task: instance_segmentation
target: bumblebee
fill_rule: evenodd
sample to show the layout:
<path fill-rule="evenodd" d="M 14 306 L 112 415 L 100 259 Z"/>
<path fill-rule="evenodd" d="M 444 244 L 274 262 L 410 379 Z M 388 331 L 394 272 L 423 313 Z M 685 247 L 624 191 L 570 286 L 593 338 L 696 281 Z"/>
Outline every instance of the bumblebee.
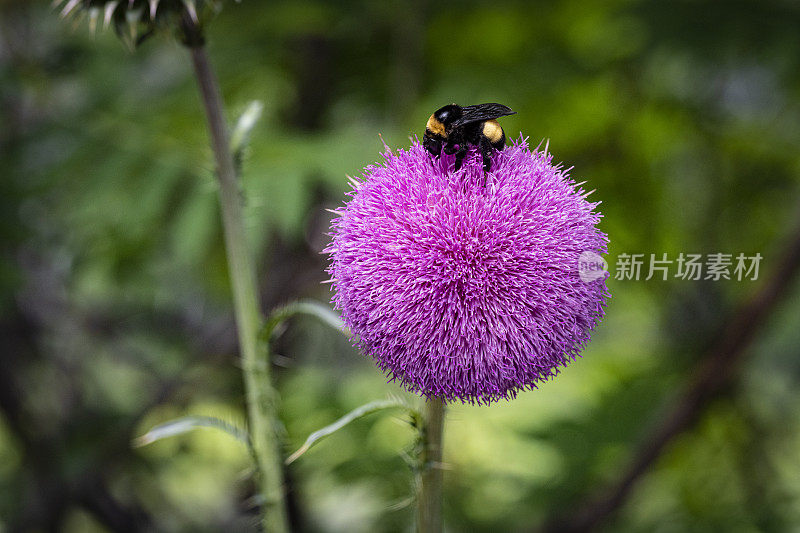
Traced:
<path fill-rule="evenodd" d="M 515 114 L 509 107 L 496 102 L 462 107 L 455 104 L 444 106 L 433 113 L 427 122 L 422 145 L 435 157 L 439 157 L 443 149 L 446 154 L 456 154 L 454 170 L 459 170 L 470 146 L 478 146 L 482 155 L 484 171 L 488 173 L 491 169 L 491 161 L 490 157 L 492 149 L 501 150 L 505 147 L 505 134 L 496 119 L 500 117 Z"/>

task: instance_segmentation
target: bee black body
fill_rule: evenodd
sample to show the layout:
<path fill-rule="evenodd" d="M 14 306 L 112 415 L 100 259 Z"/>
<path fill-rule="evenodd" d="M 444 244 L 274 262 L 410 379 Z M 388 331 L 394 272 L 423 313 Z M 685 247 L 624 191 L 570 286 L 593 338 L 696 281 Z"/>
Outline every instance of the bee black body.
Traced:
<path fill-rule="evenodd" d="M 448 154 L 456 154 L 455 171 L 460 168 L 470 146 L 477 146 L 482 154 L 484 171 L 488 173 L 491 169 L 491 149 L 502 150 L 505 145 L 505 133 L 496 118 L 516 113 L 506 106 L 494 103 L 483 104 L 463 107 L 453 104 L 445 106 L 436 111 L 428 120 L 423 140 L 424 147 L 435 157 L 440 156 L 442 151 Z"/>

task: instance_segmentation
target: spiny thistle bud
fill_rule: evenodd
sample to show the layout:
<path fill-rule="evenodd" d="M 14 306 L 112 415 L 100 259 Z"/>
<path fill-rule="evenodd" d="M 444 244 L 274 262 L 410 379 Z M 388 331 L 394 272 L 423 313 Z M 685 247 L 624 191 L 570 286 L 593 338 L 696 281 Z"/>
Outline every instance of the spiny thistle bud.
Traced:
<path fill-rule="evenodd" d="M 176 31 L 181 41 L 190 46 L 202 45 L 202 25 L 220 9 L 220 0 L 54 0 L 54 4 L 61 7 L 60 13 L 63 18 L 79 18 L 84 17 L 88 19 L 90 31 L 95 32 L 101 18 L 104 29 L 113 24 L 114 29 L 117 34 L 129 48 L 135 48 L 159 29 L 171 29 Z"/>
<path fill-rule="evenodd" d="M 493 155 L 492 168 L 485 181 L 480 154 L 468 154 L 461 170 L 453 173 L 454 155 L 444 155 L 435 160 L 417 141 L 406 151 L 386 151 L 384 164 L 366 167 L 363 180 L 354 180 L 350 199 L 332 222 L 332 242 L 326 251 L 331 257 L 330 273 L 335 293 L 333 300 L 353 334 L 356 345 L 375 360 L 379 367 L 409 390 L 431 397 L 483 404 L 515 397 L 518 391 L 533 388 L 554 375 L 581 352 L 602 316 L 608 295 L 604 276 L 586 280 L 579 273 L 580 255 L 607 253 L 607 236 L 595 227 L 601 217 L 587 195 L 545 151 L 530 150 L 523 139 Z"/>

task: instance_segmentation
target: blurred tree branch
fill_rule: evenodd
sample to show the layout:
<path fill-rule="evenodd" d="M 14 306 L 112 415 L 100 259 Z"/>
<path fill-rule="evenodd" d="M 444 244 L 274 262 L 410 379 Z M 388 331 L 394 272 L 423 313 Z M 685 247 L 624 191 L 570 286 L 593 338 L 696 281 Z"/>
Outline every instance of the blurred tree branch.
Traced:
<path fill-rule="evenodd" d="M 569 517 L 557 517 L 545 525 L 545 531 L 556 532 L 586 531 L 594 529 L 624 504 L 638 480 L 647 473 L 652 464 L 662 455 L 673 438 L 692 427 L 706 408 L 730 383 L 735 377 L 751 343 L 790 288 L 800 268 L 800 221 L 797 221 L 794 232 L 785 247 L 773 273 L 758 292 L 740 305 L 731 315 L 716 342 L 699 361 L 687 384 L 674 402 L 670 402 L 671 410 L 659 417 L 663 422 L 652 430 L 641 443 L 629 464 L 617 481 L 583 504 Z"/>

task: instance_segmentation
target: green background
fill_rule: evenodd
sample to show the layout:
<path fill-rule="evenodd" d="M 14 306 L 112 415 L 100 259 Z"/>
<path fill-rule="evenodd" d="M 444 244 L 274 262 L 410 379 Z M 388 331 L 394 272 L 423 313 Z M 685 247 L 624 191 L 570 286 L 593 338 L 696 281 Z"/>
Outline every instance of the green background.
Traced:
<path fill-rule="evenodd" d="M 583 356 L 549 384 L 492 407 L 451 406 L 446 430 L 445 519 L 449 531 L 529 531 L 556 517 L 568 517 L 621 474 L 643 438 L 659 424 L 737 304 L 756 292 L 777 266 L 782 244 L 797 225 L 800 160 L 800 12 L 794 2 L 632 1 L 476 2 L 246 1 L 228 4 L 208 28 L 209 53 L 218 71 L 231 121 L 255 98 L 266 106 L 244 158 L 245 221 L 257 256 L 265 310 L 301 297 L 329 301 L 324 255 L 331 209 L 345 201 L 346 179 L 379 158 L 383 139 L 390 147 L 406 147 L 433 110 L 447 103 L 504 102 L 519 113 L 501 121 L 510 138 L 548 139 L 551 152 L 601 200 L 612 268 L 620 253 L 762 253 L 758 281 L 608 281 L 612 297 L 605 318 Z M 64 23 L 46 2 L 3 0 L 0 4 L 0 343 L 0 530 L 69 531 L 135 530 L 143 523 L 158 531 L 255 530 L 257 522 L 247 453 L 226 435 L 206 429 L 133 450 L 130 441 L 157 423 L 185 414 L 213 415 L 242 424 L 243 394 L 207 133 L 186 50 L 165 36 L 154 37 L 132 54 L 109 31 L 92 37 L 84 24 Z M 601 530 L 608 531 L 785 531 L 800 527 L 800 301 L 795 283 L 767 319 L 728 386 L 699 415 L 693 428 L 675 438 Z M 330 532 L 409 531 L 413 524 L 412 475 L 406 461 L 415 433 L 398 412 L 370 416 L 340 431 L 288 468 L 292 518 L 298 530 Z M 337 333 L 309 318 L 293 320 L 274 345 L 288 454 L 310 433 L 366 401 L 404 394 Z M 128 527 L 114 527 L 102 517 L 115 512 Z"/>

